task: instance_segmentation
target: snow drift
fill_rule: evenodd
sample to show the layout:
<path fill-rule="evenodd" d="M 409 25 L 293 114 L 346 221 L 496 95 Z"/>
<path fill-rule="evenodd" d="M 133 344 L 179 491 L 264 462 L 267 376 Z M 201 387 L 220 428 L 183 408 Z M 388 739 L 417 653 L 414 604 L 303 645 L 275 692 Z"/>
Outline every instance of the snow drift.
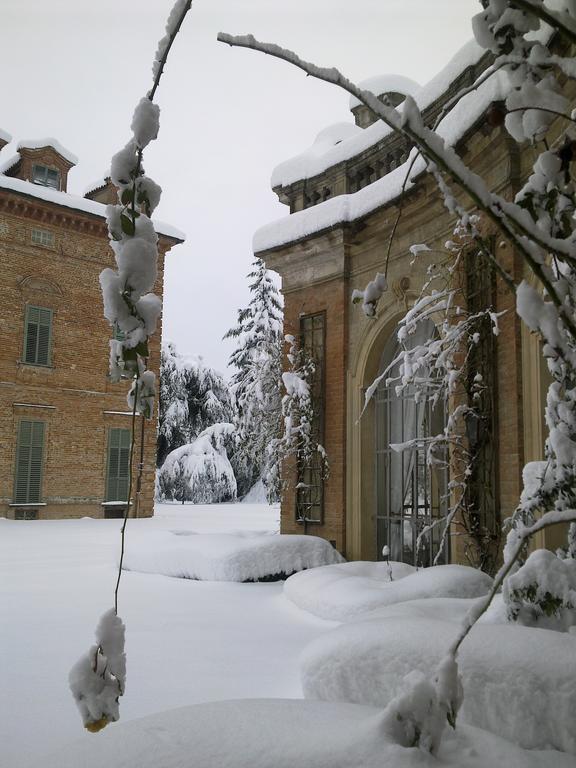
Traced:
<path fill-rule="evenodd" d="M 487 594 L 493 582 L 488 575 L 467 566 L 453 565 L 436 566 L 416 571 L 412 566 L 401 563 L 391 563 L 393 581 L 389 580 L 388 563 L 354 562 L 334 565 L 308 572 L 294 575 L 285 583 L 284 594 L 299 607 L 321 618 L 340 621 L 348 621 L 383 606 L 423 598 L 437 597 L 470 598 Z"/>
<path fill-rule="evenodd" d="M 32 768 L 79 768 L 101 768 L 106 765 L 115 768 L 256 768 L 422 768 L 550 768 L 573 768 L 573 757 L 555 752 L 527 752 L 503 740 L 472 727 L 463 726 L 445 735 L 438 758 L 394 744 L 384 729 L 385 713 L 371 707 L 340 703 L 283 699 L 255 699 L 216 702 L 187 706 L 118 725 L 93 738 L 69 744 L 55 753 L 43 756 Z"/>
<path fill-rule="evenodd" d="M 510 625 L 481 624 L 475 627 L 462 645 L 459 655 L 459 663 L 465 697 L 458 720 L 489 731 L 529 749 L 556 749 L 576 754 L 576 733 L 574 729 L 574 713 L 576 709 L 576 658 L 574 638 L 565 634 Z M 438 665 L 458 631 L 455 624 L 437 620 L 403 617 L 358 622 L 339 627 L 316 639 L 305 649 L 301 657 L 301 676 L 305 697 L 313 699 L 352 702 L 384 707 L 401 691 L 404 677 L 415 669 L 427 675 Z"/>
<path fill-rule="evenodd" d="M 127 552 L 124 558 L 124 569 L 188 579 L 245 582 L 293 573 L 306 569 L 342 562 L 344 558 L 325 540 L 315 536 L 293 535 L 271 535 L 254 533 L 196 534 L 190 531 L 156 533 L 139 541 L 138 547 Z"/>

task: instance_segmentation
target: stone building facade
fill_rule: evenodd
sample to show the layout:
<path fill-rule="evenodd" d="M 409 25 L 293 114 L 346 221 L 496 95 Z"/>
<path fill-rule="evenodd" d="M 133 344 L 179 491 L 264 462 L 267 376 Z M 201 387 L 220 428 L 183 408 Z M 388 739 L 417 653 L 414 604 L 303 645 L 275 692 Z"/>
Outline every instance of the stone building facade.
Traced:
<path fill-rule="evenodd" d="M 313 533 L 329 540 L 349 559 L 380 560 L 383 545 L 389 545 L 393 559 L 414 561 L 416 533 L 437 514 L 443 480 L 415 459 L 408 469 L 388 450 L 390 442 L 398 442 L 414 405 L 399 402 L 382 384 L 361 417 L 365 391 L 390 360 L 398 324 L 420 293 L 428 267 L 453 236 L 454 218 L 447 212 L 433 178 L 415 163 L 405 194 L 401 194 L 411 148 L 355 100 L 350 101 L 356 124 L 339 124 L 322 131 L 311 149 L 277 167 L 271 183 L 281 202 L 289 206 L 291 215 L 261 228 L 254 237 L 254 252 L 281 276 L 285 305 L 285 332 L 298 335 L 306 346 L 306 322 L 315 317 L 323 335 L 320 364 L 323 381 L 321 440 L 328 454 L 331 470 L 311 514 L 303 514 L 298 468 L 292 463 L 284 468 L 288 484 L 281 507 L 281 530 L 286 533 Z M 500 334 L 486 350 L 490 380 L 492 434 L 486 456 L 487 525 L 493 530 L 496 551 L 502 521 L 513 512 L 522 489 L 522 468 L 527 461 L 542 459 L 545 435 L 542 413 L 546 390 L 546 374 L 537 339 L 526 332 L 514 310 L 514 296 L 498 276 L 487 278 L 480 261 L 469 264 L 466 278 L 473 286 L 484 285 L 482 299 L 501 313 Z M 453 109 L 449 103 L 453 95 L 474 82 L 490 63 L 490 56 L 471 41 L 425 88 L 393 76 L 373 79 L 365 86 L 396 104 L 407 94 L 414 95 L 429 126 L 449 107 L 441 129 L 469 167 L 484 177 L 491 189 L 511 200 L 530 171 L 534 156 L 532 149 L 520 149 L 494 117 L 503 96 L 498 78 L 492 78 Z M 388 289 L 380 300 L 376 319 L 370 319 L 350 303 L 353 289 L 362 290 L 377 272 L 384 272 L 389 242 Z M 485 225 L 485 235 L 492 235 L 497 258 L 517 282 L 524 277 L 522 260 L 498 234 Z M 466 563 L 466 543 L 462 537 L 452 536 L 448 560 Z M 429 496 L 422 510 L 416 494 L 405 489 L 408 483 L 423 483 Z M 538 544 L 554 546 L 561 541 L 559 532 L 551 530 Z M 413 259 L 409 247 L 424 243 L 432 250 Z"/>
<path fill-rule="evenodd" d="M 77 160 L 53 139 L 19 143 L 17 155 L 2 162 L 0 169 L 0 284 L 2 308 L 0 315 L 0 516 L 19 519 L 119 516 L 125 509 L 131 415 L 126 404 L 127 382 L 112 384 L 107 380 L 110 327 L 104 318 L 98 277 L 103 268 L 116 266 L 108 242 L 104 202 L 113 202 L 115 192 L 106 181 L 82 198 L 67 193 L 67 175 Z M 137 427 L 136 464 L 143 440 L 144 471 L 140 497 L 131 514 L 153 515 L 156 434 L 156 418 Z M 162 295 L 164 257 L 169 249 L 181 241 L 183 236 L 168 226 L 159 227 L 160 264 L 155 292 Z M 161 333 L 159 328 L 151 344 L 150 367 L 158 373 Z M 10 138 L 2 133 L 0 147 Z"/>

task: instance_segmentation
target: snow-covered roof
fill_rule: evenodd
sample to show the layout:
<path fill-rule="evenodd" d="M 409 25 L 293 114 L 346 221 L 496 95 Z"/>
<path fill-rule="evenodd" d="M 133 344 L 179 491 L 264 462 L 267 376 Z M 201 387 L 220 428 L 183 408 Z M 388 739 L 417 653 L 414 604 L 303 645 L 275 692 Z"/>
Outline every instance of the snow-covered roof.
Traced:
<path fill-rule="evenodd" d="M 0 189 L 4 189 L 39 199 L 72 209 L 93 215 L 103 219 L 106 215 L 106 206 L 98 202 L 40 185 L 19 179 L 5 176 L 0 174 Z M 185 234 L 174 226 L 155 220 L 154 225 L 157 232 L 164 235 L 181 241 L 185 241 Z"/>
<path fill-rule="evenodd" d="M 371 91 L 375 96 L 380 96 L 386 93 L 400 93 L 400 94 L 413 96 L 422 88 L 419 84 L 411 79 L 401 75 L 391 74 L 383 74 L 366 79 L 358 84 L 361 89 Z M 362 104 L 355 96 L 350 96 L 349 106 L 351 110 Z"/>
<path fill-rule="evenodd" d="M 4 141 L 4 142 L 8 143 L 12 140 L 12 136 L 7 132 L 0 128 L 0 140 Z"/>
<path fill-rule="evenodd" d="M 66 160 L 73 165 L 78 164 L 78 157 L 75 155 L 60 144 L 56 139 L 49 137 L 45 138 L 24 140 L 18 142 L 17 149 L 39 149 L 47 147 L 51 147 Z"/>
<path fill-rule="evenodd" d="M 294 242 L 334 226 L 359 219 L 396 199 L 401 193 L 408 168 L 416 153 L 414 148 L 405 163 L 371 184 L 352 194 L 339 195 L 307 209 L 284 217 L 260 228 L 254 235 L 253 244 L 254 253 L 258 253 Z M 508 81 L 500 72 L 496 72 L 475 91 L 464 96 L 439 124 L 438 133 L 452 146 L 469 130 L 494 101 L 503 100 L 509 87 Z M 426 167 L 420 155 L 414 163 L 406 189 L 410 188 Z M 378 129 L 381 135 L 392 130 L 379 121 L 363 131 L 361 136 L 348 139 L 346 143 L 356 143 L 373 129 Z M 342 143 L 333 149 L 338 151 L 346 142 Z M 437 86 L 434 78 L 434 92 Z"/>
<path fill-rule="evenodd" d="M 19 162 L 21 158 L 19 154 L 15 154 L 0 163 L 0 175 L 5 173 L 12 168 Z"/>
<path fill-rule="evenodd" d="M 350 135 L 332 146 L 326 145 L 323 152 L 308 150 L 278 165 L 272 173 L 271 187 L 287 186 L 301 180 L 311 178 L 322 173 L 331 167 L 352 158 L 375 145 L 393 131 L 380 120 L 365 129 L 351 130 Z M 445 68 L 438 73 L 428 84 L 415 91 L 413 97 L 421 110 L 433 104 L 448 88 L 453 81 L 469 66 L 477 64 L 486 51 L 477 44 L 475 40 L 471 40 L 458 51 Z"/>
<path fill-rule="evenodd" d="M 91 193 L 103 188 L 107 185 L 110 177 L 103 177 L 92 183 L 85 188 L 83 192 L 83 196 L 85 197 Z"/>

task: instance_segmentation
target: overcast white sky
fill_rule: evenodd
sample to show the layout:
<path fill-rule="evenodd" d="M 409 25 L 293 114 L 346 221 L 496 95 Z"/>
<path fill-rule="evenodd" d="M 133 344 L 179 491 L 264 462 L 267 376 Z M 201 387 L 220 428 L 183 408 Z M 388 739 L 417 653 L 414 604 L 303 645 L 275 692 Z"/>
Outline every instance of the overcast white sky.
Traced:
<path fill-rule="evenodd" d="M 245 276 L 252 262 L 251 240 L 256 228 L 287 213 L 269 188 L 272 167 L 307 148 L 321 129 L 334 122 L 352 120 L 346 93 L 310 78 L 286 64 L 251 51 L 232 49 L 216 42 L 216 32 L 247 33 L 289 47 L 319 64 L 336 66 L 356 81 L 381 73 L 401 73 L 423 84 L 429 80 L 471 36 L 470 17 L 481 8 L 475 0 L 195 0 L 171 55 L 157 99 L 162 109 L 160 137 L 146 150 L 145 169 L 165 190 L 157 216 L 187 232 L 187 241 L 168 255 L 164 299 L 164 341 L 173 340 L 180 351 L 204 356 L 206 362 L 224 372 L 232 344 L 221 339 L 249 298 Z M 3 74 L 0 125 L 17 140 L 53 136 L 81 159 L 69 177 L 69 192 L 81 194 L 87 185 L 107 172 L 111 155 L 127 141 L 133 107 L 150 86 L 150 64 L 173 0 L 0 0 L 0 59 Z M 1 154 L 4 159 L 13 149 L 8 146 Z"/>

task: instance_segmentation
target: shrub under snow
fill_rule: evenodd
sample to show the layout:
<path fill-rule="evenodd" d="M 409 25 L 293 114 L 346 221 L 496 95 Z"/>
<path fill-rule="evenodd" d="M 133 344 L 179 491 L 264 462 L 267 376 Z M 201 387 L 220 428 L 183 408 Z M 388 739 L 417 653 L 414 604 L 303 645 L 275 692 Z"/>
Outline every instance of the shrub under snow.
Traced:
<path fill-rule="evenodd" d="M 161 500 L 170 499 L 195 503 L 216 503 L 235 499 L 237 490 L 235 476 L 227 454 L 226 443 L 234 431 L 234 425 L 226 423 L 218 423 L 207 428 L 191 443 L 180 447 L 170 453 L 158 473 L 158 487 Z"/>
<path fill-rule="evenodd" d="M 470 598 L 488 594 L 493 580 L 487 574 L 467 566 L 455 565 L 435 566 L 417 571 L 410 565 L 392 562 L 392 581 L 388 569 L 388 563 L 353 562 L 328 566 L 292 576 L 285 584 L 284 594 L 300 608 L 322 618 L 340 621 L 349 621 L 383 606 L 429 597 Z"/>
<path fill-rule="evenodd" d="M 576 754 L 576 733 L 573 728 L 576 709 L 576 659 L 574 638 L 569 635 L 511 625 L 477 624 L 461 647 L 458 660 L 464 695 L 459 721 L 487 730 L 529 749 L 556 749 Z M 386 618 L 346 624 L 317 638 L 304 651 L 301 658 L 301 676 L 305 697 L 313 699 L 351 702 L 384 707 L 404 691 L 406 676 L 415 673 L 426 675 L 439 664 L 458 631 L 454 623 L 427 618 L 392 615 Z"/>
<path fill-rule="evenodd" d="M 342 562 L 342 557 L 326 540 L 315 536 L 293 535 L 276 535 L 242 532 L 215 534 L 196 534 L 191 531 L 174 531 L 160 534 L 156 532 L 146 540 L 142 540 L 127 553 L 124 560 L 124 569 L 188 579 L 243 582 L 276 577 L 329 564 Z"/>

